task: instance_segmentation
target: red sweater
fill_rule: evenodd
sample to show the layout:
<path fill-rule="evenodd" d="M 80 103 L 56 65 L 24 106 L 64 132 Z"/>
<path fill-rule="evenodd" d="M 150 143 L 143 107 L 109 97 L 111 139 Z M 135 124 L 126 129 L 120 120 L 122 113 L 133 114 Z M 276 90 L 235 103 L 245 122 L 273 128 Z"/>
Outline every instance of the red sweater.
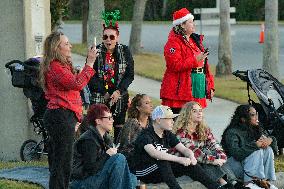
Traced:
<path fill-rule="evenodd" d="M 80 96 L 80 92 L 87 84 L 90 79 L 94 74 L 94 70 L 90 67 L 86 65 L 83 69 L 81 73 L 77 74 L 72 74 L 72 67 L 68 65 L 63 65 L 57 60 L 55 60 L 50 63 L 49 71 L 45 74 L 46 85 L 46 89 L 45 94 L 48 101 L 47 107 L 50 109 L 64 108 L 73 111 L 76 115 L 78 121 L 81 121 L 82 115 L 82 101 Z"/>

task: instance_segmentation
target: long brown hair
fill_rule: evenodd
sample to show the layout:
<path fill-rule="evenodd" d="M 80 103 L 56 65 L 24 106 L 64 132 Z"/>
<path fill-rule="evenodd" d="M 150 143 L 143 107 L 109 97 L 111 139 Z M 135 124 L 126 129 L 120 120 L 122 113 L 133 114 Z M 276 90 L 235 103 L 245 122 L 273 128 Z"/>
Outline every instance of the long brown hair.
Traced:
<path fill-rule="evenodd" d="M 190 132 L 189 129 L 192 125 L 193 124 L 192 119 L 192 114 L 193 106 L 196 105 L 201 106 L 200 104 L 194 101 L 192 101 L 187 103 L 181 108 L 180 114 L 174 124 L 173 132 L 176 133 L 177 133 L 177 131 L 181 129 L 188 133 Z M 196 132 L 200 141 L 203 141 L 207 139 L 207 135 L 206 133 L 208 129 L 207 125 L 205 123 L 202 118 L 202 121 L 198 124 L 196 128 Z"/>
<path fill-rule="evenodd" d="M 148 96 L 145 94 L 137 94 L 132 100 L 130 106 L 128 110 L 128 118 L 134 118 L 138 119 L 140 114 L 139 109 L 138 111 L 137 107 L 141 106 L 142 102 L 142 98 L 143 100 L 144 96 Z"/>
<path fill-rule="evenodd" d="M 52 32 L 52 33 L 46 37 L 44 44 L 44 49 L 42 63 L 41 61 L 40 67 L 39 82 L 44 91 L 46 86 L 45 75 L 49 70 L 50 63 L 54 60 L 58 60 L 60 63 L 64 65 L 69 64 L 72 66 L 72 64 L 73 63 L 68 62 L 68 60 L 63 56 L 62 55 L 59 50 L 60 41 L 60 37 L 64 35 L 62 32 L 56 32 Z M 72 71 L 73 71 L 73 67 L 72 67 Z"/>

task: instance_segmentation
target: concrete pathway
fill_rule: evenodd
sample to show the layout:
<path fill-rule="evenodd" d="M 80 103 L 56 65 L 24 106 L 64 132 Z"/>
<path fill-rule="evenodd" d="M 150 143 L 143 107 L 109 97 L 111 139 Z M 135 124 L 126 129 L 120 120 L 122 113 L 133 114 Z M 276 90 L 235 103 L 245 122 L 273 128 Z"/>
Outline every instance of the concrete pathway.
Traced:
<path fill-rule="evenodd" d="M 213 98 L 213 99 L 212 103 L 208 101 L 208 106 L 205 110 L 205 117 L 206 121 L 211 129 L 218 140 L 220 140 L 222 132 L 227 125 L 234 111 L 238 104 L 234 103 L 230 101 L 218 98 Z M 132 84 L 130 85 L 129 90 L 138 93 L 144 93 L 148 95 L 153 98 L 159 99 L 160 97 L 160 88 L 161 82 L 135 75 L 135 78 Z M 72 57 L 73 59 L 73 63 L 76 65 L 83 65 L 85 61 L 85 58 L 79 55 L 75 54 L 74 53 Z"/>

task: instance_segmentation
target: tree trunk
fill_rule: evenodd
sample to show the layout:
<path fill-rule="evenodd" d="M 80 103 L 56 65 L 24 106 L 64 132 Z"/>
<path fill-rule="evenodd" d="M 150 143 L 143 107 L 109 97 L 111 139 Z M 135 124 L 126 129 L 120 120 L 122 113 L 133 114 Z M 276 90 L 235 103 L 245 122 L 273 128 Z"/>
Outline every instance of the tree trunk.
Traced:
<path fill-rule="evenodd" d="M 231 43 L 230 26 L 230 1 L 226 0 L 221 0 L 220 5 L 220 24 L 219 35 L 218 56 L 218 63 L 216 67 L 216 76 L 219 77 L 229 75 L 232 73 L 232 47 Z"/>
<path fill-rule="evenodd" d="M 88 46 L 90 46 L 92 45 L 94 41 L 94 37 L 96 37 L 97 44 L 101 43 L 102 41 L 102 37 L 103 29 L 102 27 L 103 21 L 101 17 L 101 13 L 105 10 L 104 5 L 104 0 L 89 0 L 89 4 L 88 25 Z"/>
<path fill-rule="evenodd" d="M 265 0 L 265 37 L 263 53 L 263 69 L 272 74 L 275 78 L 279 79 L 280 75 L 279 74 L 279 43 L 278 22 L 278 0 Z"/>
<path fill-rule="evenodd" d="M 82 3 L 82 43 L 87 43 L 87 39 L 88 23 L 88 17 L 89 1 L 87 0 L 83 0 Z"/>
<path fill-rule="evenodd" d="M 162 14 L 162 18 L 165 18 L 166 16 L 167 10 L 167 6 L 168 0 L 163 0 Z"/>
<path fill-rule="evenodd" d="M 136 0 L 133 9 L 133 14 L 131 32 L 129 44 L 130 52 L 131 50 L 132 54 L 137 54 L 140 52 L 141 46 L 141 34 L 143 19 L 144 15 L 145 7 L 147 0 Z"/>

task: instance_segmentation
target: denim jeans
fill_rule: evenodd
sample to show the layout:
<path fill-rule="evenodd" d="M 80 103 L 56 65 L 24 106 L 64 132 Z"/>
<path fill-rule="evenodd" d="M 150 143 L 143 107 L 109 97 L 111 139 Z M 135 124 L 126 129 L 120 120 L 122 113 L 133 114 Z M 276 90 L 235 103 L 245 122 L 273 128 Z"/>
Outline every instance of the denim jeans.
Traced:
<path fill-rule="evenodd" d="M 95 175 L 87 177 L 86 179 L 73 181 L 70 185 L 70 189 L 95 189 L 93 188 L 100 189 L 133 189 L 135 188 L 137 184 L 137 180 L 135 176 L 131 173 L 130 173 L 128 165 L 126 159 L 124 155 L 118 153 L 118 154 L 111 156 L 106 162 L 103 168 L 100 172 Z"/>
<path fill-rule="evenodd" d="M 234 172 L 238 177 L 243 177 L 244 181 L 247 182 L 252 180 L 251 176 L 263 179 L 263 178 L 271 180 L 276 180 L 275 170 L 274 165 L 274 155 L 273 151 L 271 147 L 269 147 L 265 149 L 261 149 L 254 152 L 247 157 L 241 162 L 238 161 L 231 157 L 228 159 L 228 163 Z M 244 172 L 246 173 L 248 174 L 244 174 Z"/>
<path fill-rule="evenodd" d="M 227 181 L 229 182 L 233 182 L 233 181 L 237 180 L 237 179 L 233 171 L 232 171 L 227 163 L 226 163 L 221 166 L 209 164 L 200 164 L 201 166 L 209 176 L 212 180 L 217 181 L 221 178 L 223 178 Z"/>

